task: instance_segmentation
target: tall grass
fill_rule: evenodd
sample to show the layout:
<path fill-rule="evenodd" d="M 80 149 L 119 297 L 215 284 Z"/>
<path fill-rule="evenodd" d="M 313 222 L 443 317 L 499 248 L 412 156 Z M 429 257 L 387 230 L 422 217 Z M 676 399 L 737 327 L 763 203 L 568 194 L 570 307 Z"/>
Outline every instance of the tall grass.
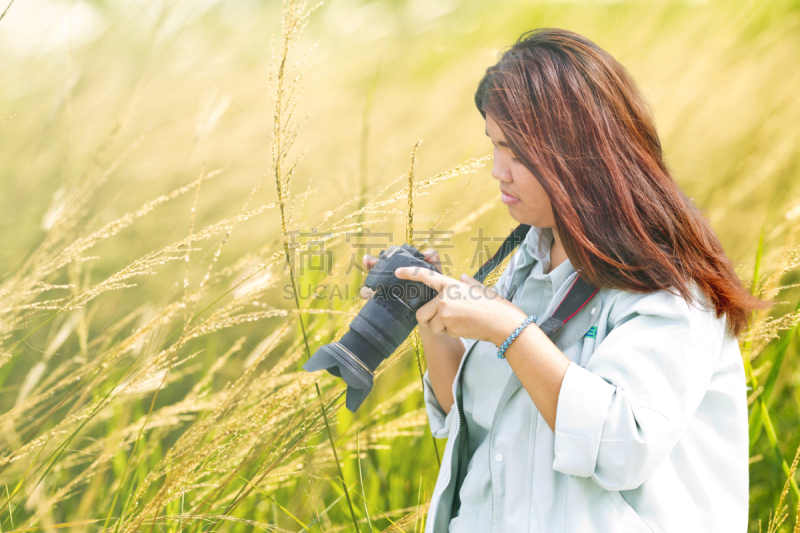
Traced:
<path fill-rule="evenodd" d="M 471 110 L 472 76 L 459 69 L 442 84 L 429 83 L 421 64 L 445 73 L 452 65 L 430 40 L 408 69 L 392 59 L 350 97 L 346 109 L 358 109 L 356 142 L 347 144 L 345 121 L 324 124 L 322 137 L 312 137 L 315 119 L 296 119 L 311 103 L 330 103 L 339 76 L 308 70 L 315 46 L 301 35 L 317 16 L 334 17 L 336 8 L 287 0 L 265 7 L 271 17 L 241 23 L 218 46 L 237 46 L 248 92 L 216 80 L 201 91 L 196 108 L 172 86 L 187 56 L 202 53 L 195 34 L 176 27 L 173 47 L 154 46 L 111 105 L 98 107 L 93 66 L 111 76 L 121 50 L 135 50 L 144 40 L 127 41 L 113 30 L 97 38 L 99 45 L 70 52 L 68 80 L 56 114 L 41 116 L 8 74 L 2 73 L 9 91 L 0 120 L 3 171 L 21 181 L 3 182 L 5 239 L 0 294 L 0 520 L 2 531 L 154 532 L 333 531 L 419 530 L 438 470 L 439 449 L 429 432 L 420 389 L 426 356 L 415 333 L 378 369 L 375 389 L 356 416 L 343 409 L 345 386 L 327 373 L 307 374 L 300 366 L 317 347 L 341 336 L 363 303 L 354 293 L 363 273 L 353 266 L 369 243 L 378 248 L 403 241 L 451 254 L 453 272 L 469 271 L 477 227 L 502 237 L 510 224 L 497 202 L 484 151 L 456 146 L 464 108 Z M 750 393 L 751 530 L 777 531 L 792 522 L 797 533 L 800 384 L 797 373 L 800 269 L 797 107 L 788 75 L 797 11 L 784 4 L 710 4 L 704 6 L 656 5 L 648 16 L 630 7 L 606 6 L 597 14 L 605 20 L 640 20 L 647 32 L 591 35 L 640 70 L 656 100 L 661 132 L 677 178 L 708 214 L 755 295 L 786 302 L 754 317 L 741 345 Z M 483 17 L 494 22 L 479 31 L 484 42 L 508 42 L 488 34 L 495 27 L 526 29 L 546 20 L 555 26 L 585 19 L 581 8 L 513 7 L 489 13 L 467 3 L 452 15 L 452 26 L 461 30 Z M 410 126 L 390 113 L 400 97 L 393 87 L 414 91 L 422 111 L 428 98 L 448 121 L 419 140 L 420 122 Z M 702 67 L 727 80 L 744 68 L 753 84 L 728 88 L 750 108 L 721 105 L 719 92 L 690 84 Z M 663 45 L 644 47 L 652 56 L 696 57 L 686 77 L 663 82 L 662 62 L 640 54 L 643 35 L 655 35 Z M 684 139 L 683 132 L 699 115 L 721 119 L 733 109 L 739 114 L 730 140 L 696 122 L 701 141 Z M 664 37 L 709 26 L 708 20 L 721 21 L 716 33 L 692 54 Z M 242 35 L 258 35 L 269 21 L 279 21 L 269 45 L 254 52 Z M 47 87 L 47 58 L 33 57 L 10 63 L 41 72 L 37 92 Z M 70 120 L 91 107 L 105 120 L 84 129 Z M 22 203 L 12 189 L 30 192 L 24 177 L 39 165 L 43 175 Z M 453 231 L 446 249 L 423 234 L 430 227 Z M 321 166 L 299 142 L 330 145 Z M 156 17 L 164 28 L 184 13 L 176 3 Z M 200 61 L 207 76 L 226 80 L 223 67 Z M 358 179 L 344 180 L 337 165 L 350 159 Z M 447 106 L 464 86 L 465 107 L 451 113 Z M 466 32 L 452 42 L 466 50 L 477 34 Z M 0 22 L 0 32 L 24 6 L 15 4 Z M 169 99 L 168 120 L 162 121 L 158 98 Z M 332 296 L 334 288 L 350 288 L 350 299 Z M 385 144 L 397 163 L 376 156 Z M 313 96 L 300 99 L 309 76 Z M 377 240 L 379 232 L 391 233 L 391 242 Z M 413 133 L 397 137 L 398 124 Z M 57 143 L 71 132 L 64 152 Z M 318 299 L 308 287 L 328 291 Z M 482 138 L 482 124 L 468 124 Z M 220 12 L 199 19 L 209 24 Z"/>

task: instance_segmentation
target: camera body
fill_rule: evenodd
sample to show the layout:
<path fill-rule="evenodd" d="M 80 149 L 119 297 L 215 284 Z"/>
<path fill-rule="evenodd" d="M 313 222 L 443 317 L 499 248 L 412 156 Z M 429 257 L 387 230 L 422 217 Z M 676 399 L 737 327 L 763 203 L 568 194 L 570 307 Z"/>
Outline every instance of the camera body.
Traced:
<path fill-rule="evenodd" d="M 380 362 L 389 357 L 417 326 L 416 311 L 437 295 L 436 291 L 421 282 L 397 278 L 394 273 L 398 267 L 416 267 L 439 271 L 425 261 L 424 255 L 411 245 L 404 244 L 400 246 L 391 246 L 380 253 L 379 259 L 365 280 L 365 285 L 376 292 L 350 324 L 350 328 L 340 341 L 321 346 L 303 367 L 307 371 L 326 370 L 335 376 L 343 378 L 347 385 L 346 407 L 354 413 L 372 389 L 374 372 Z"/>
<path fill-rule="evenodd" d="M 416 267 L 439 271 L 425 261 L 425 257 L 415 248 L 407 244 L 400 246 L 392 246 L 385 250 L 380 252 L 379 259 L 367 277 L 364 283 L 367 287 L 375 291 L 374 300 L 377 304 L 391 309 L 393 313 L 402 314 L 396 302 L 402 305 L 414 316 L 416 311 L 436 295 L 436 291 L 421 282 L 399 279 L 394 275 L 395 269 L 403 267 Z"/>

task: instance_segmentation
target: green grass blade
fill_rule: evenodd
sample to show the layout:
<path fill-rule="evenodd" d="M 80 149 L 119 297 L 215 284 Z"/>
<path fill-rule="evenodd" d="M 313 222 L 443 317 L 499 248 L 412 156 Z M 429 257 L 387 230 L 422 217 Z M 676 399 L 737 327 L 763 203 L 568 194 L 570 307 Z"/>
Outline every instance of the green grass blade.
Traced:
<path fill-rule="evenodd" d="M 785 475 L 790 476 L 790 482 L 791 490 L 796 502 L 800 502 L 800 491 L 793 475 L 791 476 L 790 468 L 783 456 L 778 445 L 778 441 L 766 403 L 759 399 L 759 403 L 761 408 L 762 414 L 761 414 L 765 430 L 776 457 L 780 463 Z"/>
<path fill-rule="evenodd" d="M 249 480 L 239 475 L 236 476 L 241 479 L 255 490 L 261 494 L 272 502 L 280 509 L 301 526 L 305 531 L 310 531 L 304 524 L 301 520 L 300 520 L 293 514 L 291 512 L 261 489 L 254 485 Z"/>
<path fill-rule="evenodd" d="M 364 509 L 370 533 L 373 533 L 373 528 L 366 501 L 363 496 L 365 493 L 361 460 L 360 453 L 360 448 L 359 433 L 357 428 L 356 434 L 357 454 L 360 487 L 362 498 L 364 505 Z"/>

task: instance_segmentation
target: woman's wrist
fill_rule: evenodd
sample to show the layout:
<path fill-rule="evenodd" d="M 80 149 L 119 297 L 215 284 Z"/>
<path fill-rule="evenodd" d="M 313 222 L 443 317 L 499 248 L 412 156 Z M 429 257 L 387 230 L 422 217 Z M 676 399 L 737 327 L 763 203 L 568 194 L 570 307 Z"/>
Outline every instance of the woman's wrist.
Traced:
<path fill-rule="evenodd" d="M 503 318 L 495 323 L 496 324 L 490 340 L 496 346 L 501 346 L 508 338 L 527 317 L 525 312 L 518 308 L 515 308 L 510 310 L 508 314 Z"/>
<path fill-rule="evenodd" d="M 445 352 L 457 352 L 459 348 L 463 350 L 464 346 L 460 338 L 456 337 L 452 337 L 445 333 L 439 334 L 434 333 L 428 328 L 420 325 L 419 330 L 420 338 L 425 348 L 426 352 L 440 351 L 443 347 Z"/>
<path fill-rule="evenodd" d="M 517 337 L 522 333 L 525 328 L 534 323 L 537 318 L 536 315 L 528 315 L 523 321 L 508 337 L 498 348 L 497 357 L 503 359 L 505 358 L 504 354 Z"/>

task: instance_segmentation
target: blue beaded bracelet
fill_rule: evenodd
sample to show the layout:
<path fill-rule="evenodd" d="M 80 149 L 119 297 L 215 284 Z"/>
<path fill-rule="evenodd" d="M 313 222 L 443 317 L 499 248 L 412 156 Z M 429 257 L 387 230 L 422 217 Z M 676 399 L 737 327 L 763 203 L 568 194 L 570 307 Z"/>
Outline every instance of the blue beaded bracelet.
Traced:
<path fill-rule="evenodd" d="M 497 353 L 497 357 L 501 359 L 505 359 L 504 354 L 510 345 L 515 339 L 523 330 L 526 327 L 532 322 L 536 321 L 537 317 L 534 315 L 529 315 L 515 330 L 505 341 L 499 348 Z"/>

